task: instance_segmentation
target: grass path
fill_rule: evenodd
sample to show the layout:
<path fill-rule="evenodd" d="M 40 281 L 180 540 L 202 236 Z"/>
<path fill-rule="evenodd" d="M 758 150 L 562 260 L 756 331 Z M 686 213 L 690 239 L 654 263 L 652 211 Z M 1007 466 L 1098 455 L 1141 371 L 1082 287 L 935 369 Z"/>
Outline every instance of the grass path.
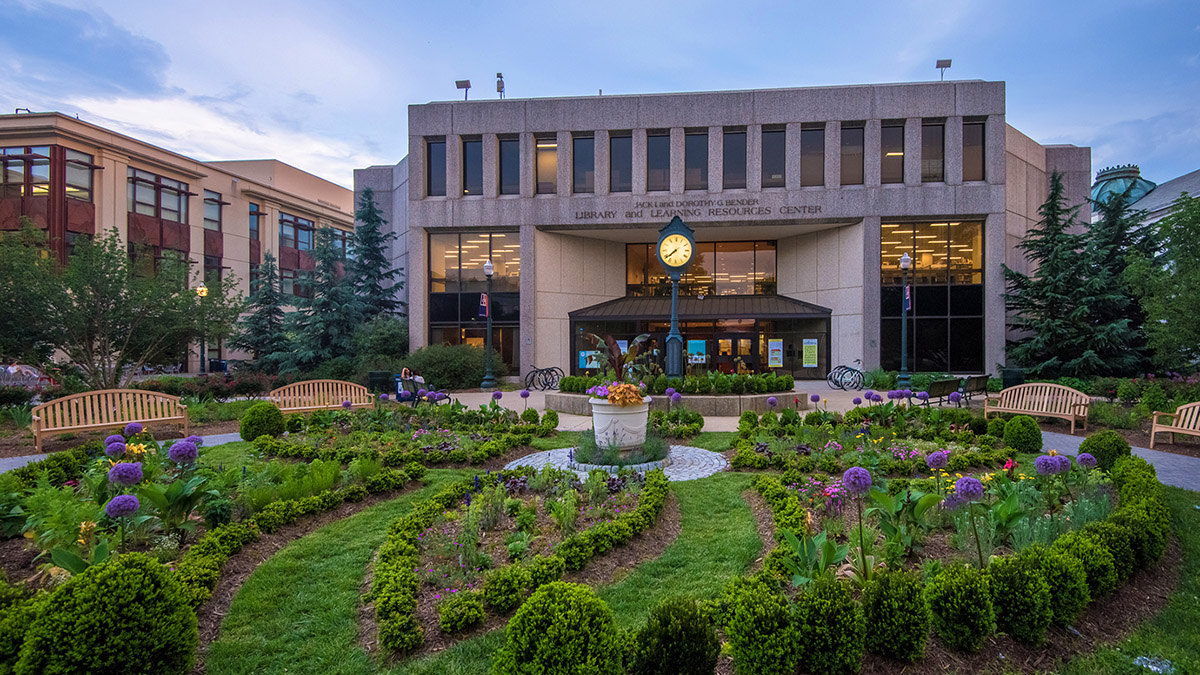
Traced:
<path fill-rule="evenodd" d="M 388 523 L 406 510 L 413 500 L 432 494 L 440 484 L 470 472 L 430 470 L 434 484 L 425 490 L 382 504 L 325 527 L 292 543 L 258 568 L 241 589 L 222 628 L 221 638 L 210 647 L 206 671 L 211 675 L 295 673 L 362 675 L 381 672 L 356 645 L 356 606 L 366 564 L 383 537 Z M 683 517 L 680 535 L 661 557 L 643 565 L 601 592 L 624 629 L 640 624 L 660 598 L 673 594 L 688 593 L 703 597 L 714 597 L 729 579 L 744 574 L 762 548 L 751 513 L 740 494 L 749 487 L 750 475 L 724 472 L 703 480 L 673 484 Z M 382 671 L 394 675 L 453 675 L 484 674 L 490 671 L 491 655 L 503 641 L 502 629 L 465 642 L 429 658 Z"/>

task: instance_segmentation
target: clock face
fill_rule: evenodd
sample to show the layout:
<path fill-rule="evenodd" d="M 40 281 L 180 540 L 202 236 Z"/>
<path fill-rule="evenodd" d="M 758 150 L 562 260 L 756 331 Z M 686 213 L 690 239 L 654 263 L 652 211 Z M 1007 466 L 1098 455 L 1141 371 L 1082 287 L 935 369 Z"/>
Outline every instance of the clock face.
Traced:
<path fill-rule="evenodd" d="M 680 234 L 672 234 L 663 239 L 659 248 L 659 255 L 664 264 L 671 267 L 680 267 L 686 264 L 691 260 L 693 253 L 692 246 L 688 238 Z"/>

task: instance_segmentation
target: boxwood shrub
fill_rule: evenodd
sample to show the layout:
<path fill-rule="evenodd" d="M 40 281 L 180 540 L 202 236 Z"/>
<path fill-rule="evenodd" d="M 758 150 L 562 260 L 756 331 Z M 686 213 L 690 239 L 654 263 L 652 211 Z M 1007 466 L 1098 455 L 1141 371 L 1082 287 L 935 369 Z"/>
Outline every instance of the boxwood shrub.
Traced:
<path fill-rule="evenodd" d="M 477 592 L 465 591 L 451 594 L 440 601 L 437 607 L 439 615 L 439 627 L 443 633 L 457 633 L 479 624 L 483 622 L 484 616 L 483 602 Z"/>
<path fill-rule="evenodd" d="M 1092 454 L 1096 459 L 1098 468 L 1107 472 L 1113 469 L 1118 459 L 1131 456 L 1131 446 L 1120 433 L 1114 430 L 1104 430 L 1091 435 L 1080 444 L 1079 452 Z"/>
<path fill-rule="evenodd" d="M 926 588 L 926 595 L 930 608 L 932 625 L 944 642 L 950 646 L 972 652 L 977 651 L 982 647 L 986 638 L 995 632 L 995 615 L 987 577 L 982 571 L 960 564 L 947 567 L 941 574 L 933 578 Z"/>
<path fill-rule="evenodd" d="M 1127 528 L 1109 521 L 1098 521 L 1090 523 L 1083 528 L 1082 532 L 1104 548 L 1112 555 L 1114 562 L 1114 567 L 1119 583 L 1123 582 L 1131 576 L 1135 568 L 1136 558 L 1133 546 L 1131 542 L 1132 536 Z"/>
<path fill-rule="evenodd" d="M 253 405 L 246 412 L 242 418 L 239 431 L 241 438 L 245 441 L 253 441 L 261 436 L 277 437 L 284 433 L 286 429 L 283 415 L 279 408 L 269 402 L 264 401 Z"/>
<path fill-rule="evenodd" d="M 513 564 L 486 572 L 483 581 L 483 598 L 489 606 L 499 613 L 505 614 L 516 608 L 524 598 L 525 590 L 531 584 L 531 577 L 529 572 L 523 565 Z"/>
<path fill-rule="evenodd" d="M 928 635 L 930 620 L 922 579 L 915 571 L 895 570 L 878 575 L 864 588 L 862 598 L 863 611 L 867 626 L 871 627 L 866 636 L 866 649 L 870 652 L 904 661 L 912 662 L 924 657 Z"/>
<path fill-rule="evenodd" d="M 800 662 L 811 672 L 834 675 L 857 673 L 861 666 L 866 628 L 862 607 L 852 598 L 848 583 L 829 576 L 821 576 L 796 598 L 794 610 L 794 631 L 798 642 Z"/>
<path fill-rule="evenodd" d="M 987 574 L 992 597 L 997 629 L 1022 642 L 1037 645 L 1042 644 L 1053 617 L 1049 585 L 1037 561 L 1021 556 L 998 557 L 988 565 Z"/>
<path fill-rule="evenodd" d="M 1006 446 L 1013 448 L 1019 452 L 1030 453 L 1036 453 L 1041 451 L 1043 447 L 1042 433 L 1033 417 L 1026 415 L 1016 415 L 1005 423 L 1003 435 L 1003 439 Z"/>
<path fill-rule="evenodd" d="M 547 556 L 537 555 L 527 564 L 530 577 L 529 587 L 534 589 L 549 583 L 560 580 L 565 571 L 565 563 L 562 558 L 554 555 Z"/>
<path fill-rule="evenodd" d="M 651 612 L 646 624 L 637 634 L 634 640 L 632 673 L 639 675 L 710 675 L 714 672 L 720 651 L 720 644 L 712 620 L 698 605 L 694 599 L 686 597 L 669 597 L 660 602 Z"/>
<path fill-rule="evenodd" d="M 772 675 L 795 672 L 799 664 L 799 640 L 791 612 L 784 596 L 760 581 L 739 586 L 730 602 L 725 631 L 739 675 Z"/>
<path fill-rule="evenodd" d="M 1113 555 L 1094 539 L 1079 532 L 1071 532 L 1062 536 L 1052 544 L 1052 549 L 1069 555 L 1080 561 L 1086 573 L 1089 592 L 1092 599 L 1100 598 L 1111 593 L 1117 586 L 1118 578 Z"/>
<path fill-rule="evenodd" d="M 1082 563 L 1077 559 L 1061 551 L 1052 549 L 1042 544 L 1037 544 L 1020 553 L 1020 556 L 1036 567 L 1037 571 L 1047 582 L 1050 594 L 1051 624 L 1058 626 L 1069 626 L 1083 613 L 1091 599 L 1086 573 Z"/>
<path fill-rule="evenodd" d="M 621 671 L 623 647 L 610 609 L 589 586 L 558 581 L 542 586 L 519 608 L 507 627 L 504 646 L 497 652 L 493 664 L 493 674 L 498 675 L 560 675 L 616 673 Z"/>

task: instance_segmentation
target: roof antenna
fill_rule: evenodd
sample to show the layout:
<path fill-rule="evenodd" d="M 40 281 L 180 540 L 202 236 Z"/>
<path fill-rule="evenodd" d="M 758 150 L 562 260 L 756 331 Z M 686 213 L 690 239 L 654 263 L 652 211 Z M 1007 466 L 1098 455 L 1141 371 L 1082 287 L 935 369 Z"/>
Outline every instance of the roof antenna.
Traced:
<path fill-rule="evenodd" d="M 22 112 L 23 110 L 23 112 L 31 114 L 31 110 L 28 108 L 16 108 L 15 107 L 14 114 L 18 114 Z"/>
<path fill-rule="evenodd" d="M 505 87 L 502 73 L 498 72 L 496 75 L 497 79 L 496 89 L 499 95 L 500 100 L 505 98 Z"/>
<path fill-rule="evenodd" d="M 944 76 L 945 70 L 951 67 L 951 59 L 937 59 L 935 67 L 941 71 L 941 80 L 944 81 Z"/>

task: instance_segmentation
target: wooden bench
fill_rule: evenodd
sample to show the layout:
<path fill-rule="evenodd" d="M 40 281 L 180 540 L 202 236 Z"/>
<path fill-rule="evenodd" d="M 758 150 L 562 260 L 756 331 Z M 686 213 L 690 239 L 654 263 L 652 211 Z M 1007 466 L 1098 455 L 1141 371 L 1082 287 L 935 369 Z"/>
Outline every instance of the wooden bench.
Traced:
<path fill-rule="evenodd" d="M 1167 432 L 1171 434 L 1171 444 L 1175 443 L 1175 434 L 1179 433 L 1196 436 L 1200 436 L 1200 401 L 1180 406 L 1174 413 L 1158 412 L 1153 412 L 1153 420 L 1150 438 L 1150 448 L 1154 449 L 1155 434 L 1161 432 Z M 1173 418 L 1174 422 L 1170 424 L 1163 424 L 1159 422 L 1159 417 Z"/>
<path fill-rule="evenodd" d="M 43 437 L 68 432 L 109 429 L 123 427 L 132 422 L 143 423 L 173 421 L 182 421 L 185 436 L 189 428 L 186 406 L 181 403 L 179 397 L 151 391 L 127 389 L 93 391 L 64 397 L 37 406 L 32 409 L 33 421 L 31 427 L 37 452 L 41 451 Z"/>
<path fill-rule="evenodd" d="M 985 420 L 992 413 L 1013 413 L 1065 419 L 1071 421 L 1071 433 L 1074 433 L 1076 422 L 1081 421 L 1086 432 L 1091 398 L 1077 390 L 1061 385 L 1046 383 L 1029 383 L 1015 386 L 1004 390 L 997 396 L 990 396 L 984 401 Z"/>
<path fill-rule="evenodd" d="M 924 403 L 925 407 L 934 402 L 940 403 L 949 397 L 950 394 L 959 390 L 961 382 L 957 379 L 933 380 L 927 388 L 928 399 Z"/>
<path fill-rule="evenodd" d="M 365 386 L 345 381 L 325 379 L 296 382 L 273 390 L 269 393 L 269 400 L 284 412 L 299 412 L 348 407 L 343 404 L 349 400 L 350 408 L 358 408 L 373 407 L 375 398 Z"/>
<path fill-rule="evenodd" d="M 961 391 L 963 398 L 969 401 L 975 396 L 980 394 L 987 395 L 987 387 L 989 379 L 989 375 L 969 376 L 964 382 Z"/>

